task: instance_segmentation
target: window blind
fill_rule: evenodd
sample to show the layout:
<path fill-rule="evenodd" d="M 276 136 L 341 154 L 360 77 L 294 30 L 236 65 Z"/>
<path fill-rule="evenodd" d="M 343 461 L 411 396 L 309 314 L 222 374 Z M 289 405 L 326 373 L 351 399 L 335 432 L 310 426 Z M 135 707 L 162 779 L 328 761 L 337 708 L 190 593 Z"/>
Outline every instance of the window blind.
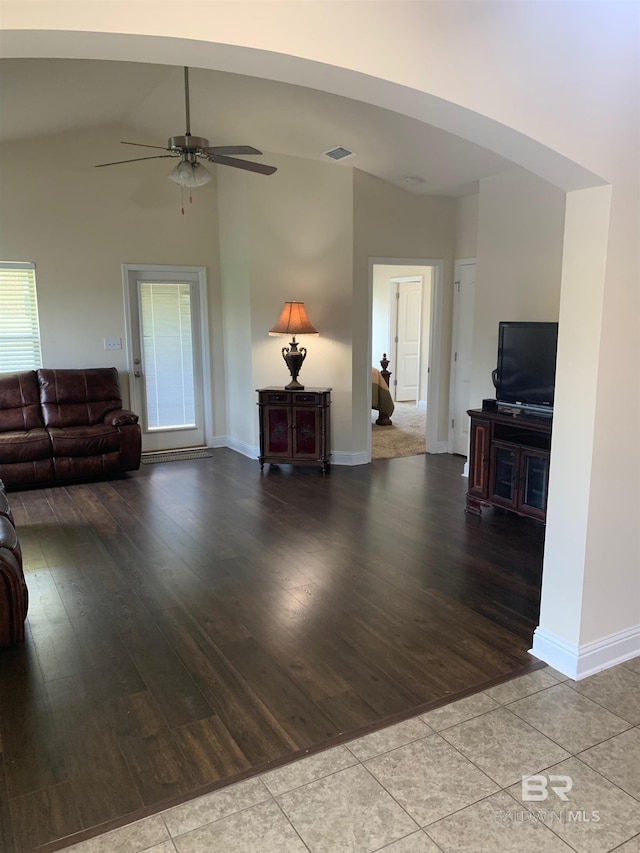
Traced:
<path fill-rule="evenodd" d="M 23 262 L 0 262 L 0 372 L 21 372 L 42 367 L 35 273 L 35 264 Z"/>
<path fill-rule="evenodd" d="M 191 310 L 191 286 L 186 283 L 155 283 L 139 281 L 147 414 L 148 430 L 174 428 L 195 427 L 195 406 L 194 363 Z"/>

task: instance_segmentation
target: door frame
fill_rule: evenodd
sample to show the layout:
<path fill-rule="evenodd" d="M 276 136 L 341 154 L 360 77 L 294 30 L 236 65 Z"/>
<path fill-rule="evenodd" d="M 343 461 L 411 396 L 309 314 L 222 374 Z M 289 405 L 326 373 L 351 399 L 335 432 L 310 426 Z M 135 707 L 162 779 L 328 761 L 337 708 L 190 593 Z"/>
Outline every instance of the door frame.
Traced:
<path fill-rule="evenodd" d="M 430 323 L 427 404 L 426 453 L 448 453 L 448 442 L 438 440 L 441 349 L 443 297 L 444 259 L 391 258 L 387 257 L 369 257 L 368 262 L 368 286 L 367 361 L 371 361 L 373 288 L 373 276 L 374 266 L 424 266 L 433 268 L 433 274 L 431 292 L 431 312 Z M 366 383 L 368 409 L 371 410 L 371 364 L 366 363 L 363 370 L 362 382 Z M 368 429 L 367 438 L 368 461 L 371 461 L 371 429 Z"/>
<path fill-rule="evenodd" d="M 200 343 L 202 363 L 203 425 L 206 446 L 213 446 L 213 435 L 211 369 L 209 327 L 206 268 L 201 266 L 144 264 L 122 264 L 122 275 L 124 306 L 126 356 L 129 399 L 134 400 L 133 379 L 134 368 L 133 361 L 133 332 L 131 323 L 129 286 L 131 274 L 146 273 L 163 273 L 179 278 L 180 274 L 196 275 L 198 284 L 200 324 Z"/>
<path fill-rule="evenodd" d="M 454 453 L 454 431 L 452 425 L 452 420 L 455 415 L 454 407 L 455 401 L 455 386 L 456 372 L 455 355 L 458 349 L 458 322 L 460 309 L 457 285 L 460 281 L 460 267 L 473 264 L 477 268 L 477 258 L 458 258 L 454 262 L 453 301 L 452 324 L 449 405 L 448 452 Z M 467 477 L 469 472 L 469 445 L 468 447 L 463 472 L 463 476 Z"/>

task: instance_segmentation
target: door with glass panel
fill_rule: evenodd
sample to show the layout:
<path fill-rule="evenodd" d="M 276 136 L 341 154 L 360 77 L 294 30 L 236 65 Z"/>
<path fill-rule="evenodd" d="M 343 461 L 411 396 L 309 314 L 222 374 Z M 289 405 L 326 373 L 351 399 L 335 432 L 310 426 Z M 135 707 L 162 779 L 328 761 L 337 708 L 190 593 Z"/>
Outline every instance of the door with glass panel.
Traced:
<path fill-rule="evenodd" d="M 142 429 L 142 452 L 200 447 L 205 444 L 203 387 L 203 271 L 166 268 L 128 269 L 129 332 L 129 353 L 131 377 L 132 407 L 140 416 Z"/>

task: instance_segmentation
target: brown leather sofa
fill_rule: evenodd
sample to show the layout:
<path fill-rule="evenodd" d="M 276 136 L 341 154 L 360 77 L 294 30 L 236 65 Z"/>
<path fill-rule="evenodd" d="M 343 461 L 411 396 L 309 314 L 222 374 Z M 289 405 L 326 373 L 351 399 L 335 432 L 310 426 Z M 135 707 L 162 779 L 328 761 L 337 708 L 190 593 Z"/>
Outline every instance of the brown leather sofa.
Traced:
<path fill-rule="evenodd" d="M 0 647 L 7 646 L 24 641 L 24 626 L 28 605 L 28 593 L 23 572 L 21 551 L 15 528 L 12 514 L 2 481 L 0 481 Z"/>
<path fill-rule="evenodd" d="M 122 408 L 121 392 L 117 370 L 113 367 L 78 370 L 68 369 L 47 369 L 0 375 L 0 477 L 8 487 L 64 482 L 108 477 L 139 468 L 141 452 L 141 433 L 137 415 Z"/>

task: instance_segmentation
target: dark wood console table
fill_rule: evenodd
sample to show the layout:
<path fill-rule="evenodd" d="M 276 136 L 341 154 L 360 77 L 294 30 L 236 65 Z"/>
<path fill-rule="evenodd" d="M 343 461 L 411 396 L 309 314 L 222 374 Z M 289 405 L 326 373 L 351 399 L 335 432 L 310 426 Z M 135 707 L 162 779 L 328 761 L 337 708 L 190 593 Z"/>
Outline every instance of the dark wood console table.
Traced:
<path fill-rule="evenodd" d="M 262 469 L 265 462 L 272 464 L 317 465 L 326 473 L 330 463 L 330 388 L 309 388 L 302 390 L 287 390 L 276 387 L 258 389 L 258 403 L 260 415 L 260 452 L 259 461 Z"/>
<path fill-rule="evenodd" d="M 551 418 L 533 417 L 522 414 L 507 414 L 499 411 L 469 410 L 471 424 L 468 491 L 466 497 L 466 512 L 480 516 L 482 506 L 498 506 L 524 516 L 545 520 L 546 514 L 552 422 Z"/>

